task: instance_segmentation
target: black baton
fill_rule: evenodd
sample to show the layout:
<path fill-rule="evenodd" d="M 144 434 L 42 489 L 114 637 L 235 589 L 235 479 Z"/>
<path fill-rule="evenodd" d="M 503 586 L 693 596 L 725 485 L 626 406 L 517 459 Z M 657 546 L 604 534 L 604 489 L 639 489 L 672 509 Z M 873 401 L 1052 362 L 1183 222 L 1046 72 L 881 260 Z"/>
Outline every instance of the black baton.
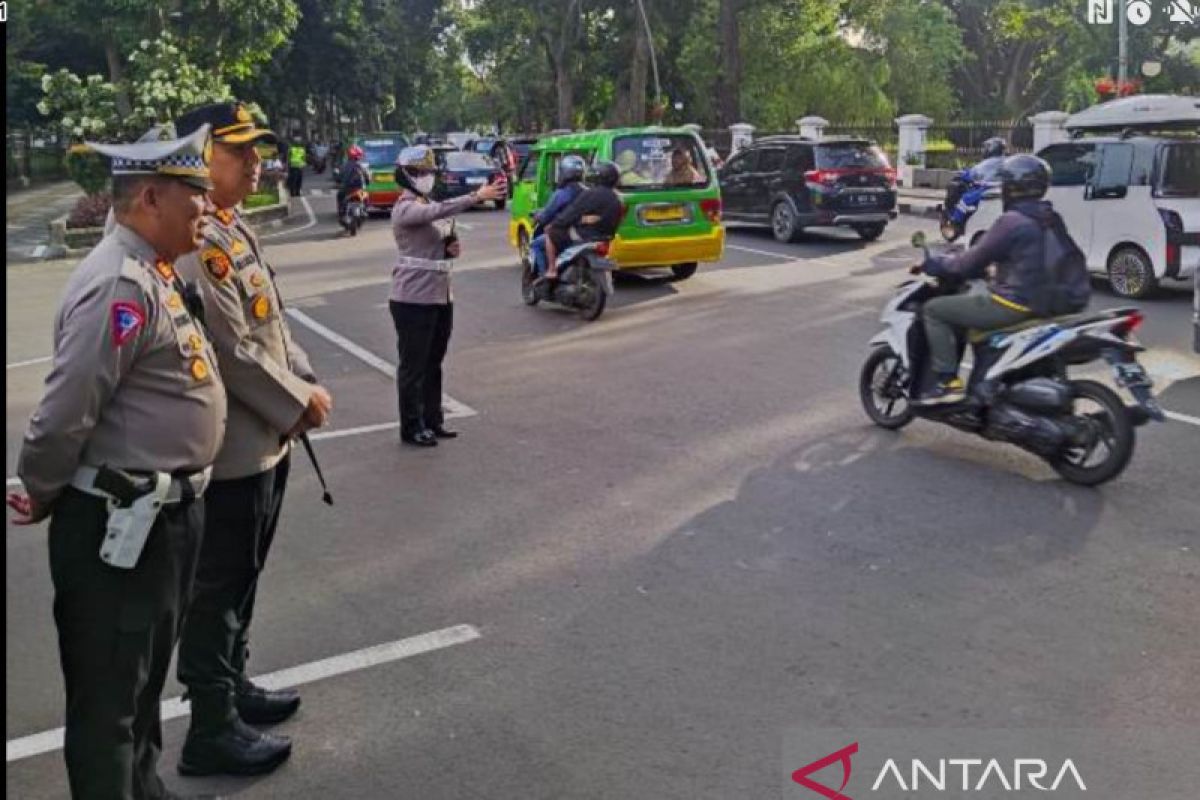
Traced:
<path fill-rule="evenodd" d="M 302 443 L 314 468 L 323 492 L 322 499 L 325 504 L 333 506 L 333 498 L 328 490 L 324 476 L 307 433 L 300 433 L 298 437 Z"/>

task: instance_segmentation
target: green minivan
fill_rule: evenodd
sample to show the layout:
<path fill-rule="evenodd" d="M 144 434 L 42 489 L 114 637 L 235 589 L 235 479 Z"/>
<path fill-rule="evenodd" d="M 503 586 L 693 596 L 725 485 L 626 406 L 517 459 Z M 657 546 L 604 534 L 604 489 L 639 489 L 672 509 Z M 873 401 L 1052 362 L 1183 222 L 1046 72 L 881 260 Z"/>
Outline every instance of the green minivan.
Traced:
<path fill-rule="evenodd" d="M 690 129 L 643 127 L 574 133 L 543 138 L 533 146 L 518 175 L 512 201 L 508 240 L 527 262 L 534 229 L 533 212 L 547 205 L 553 193 L 558 162 L 568 154 L 580 155 L 590 163 L 598 158 L 616 163 L 621 176 L 617 189 L 627 210 L 607 255 L 621 270 L 668 266 L 679 280 L 692 276 L 700 263 L 721 260 L 724 245 L 719 184 L 703 143 Z"/>
<path fill-rule="evenodd" d="M 372 182 L 367 186 L 369 211 L 389 212 L 400 192 L 394 178 L 395 163 L 400 151 L 409 145 L 409 140 L 404 134 L 397 132 L 377 132 L 363 134 L 356 137 L 353 142 L 364 150 L 365 161 L 372 176 Z"/>

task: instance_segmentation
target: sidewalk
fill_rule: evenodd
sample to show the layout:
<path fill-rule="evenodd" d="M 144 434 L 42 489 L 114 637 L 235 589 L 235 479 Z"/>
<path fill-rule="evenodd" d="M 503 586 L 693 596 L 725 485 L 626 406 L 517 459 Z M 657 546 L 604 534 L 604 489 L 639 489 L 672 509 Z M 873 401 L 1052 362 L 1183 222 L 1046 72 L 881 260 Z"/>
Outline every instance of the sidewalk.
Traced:
<path fill-rule="evenodd" d="M 6 194 L 6 259 L 8 263 L 35 260 L 42 257 L 49 240 L 49 223 L 54 219 L 69 213 L 83 193 L 73 181 L 60 181 Z"/>
<path fill-rule="evenodd" d="M 898 192 L 897 209 L 900 213 L 935 218 L 939 217 L 939 210 L 945 196 L 944 190 L 915 187 L 899 187 Z"/>

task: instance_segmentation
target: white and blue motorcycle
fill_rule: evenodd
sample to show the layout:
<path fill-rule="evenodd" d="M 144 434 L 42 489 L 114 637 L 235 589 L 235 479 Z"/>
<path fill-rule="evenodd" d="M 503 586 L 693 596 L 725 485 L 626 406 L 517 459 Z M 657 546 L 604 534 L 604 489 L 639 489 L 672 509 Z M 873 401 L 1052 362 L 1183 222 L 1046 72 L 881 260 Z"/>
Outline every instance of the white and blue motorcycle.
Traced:
<path fill-rule="evenodd" d="M 929 299 L 959 291 L 962 287 L 944 279 L 915 279 L 902 283 L 897 294 L 886 304 L 880 320 L 887 326 L 869 342 L 873 348 L 860 372 L 860 396 L 866 413 L 876 424 L 888 429 L 900 429 L 918 416 L 1001 442 L 1011 443 L 1044 458 L 1063 478 L 1081 485 L 1097 485 L 1117 477 L 1133 455 L 1136 427 L 1152 420 L 1163 421 L 1163 411 L 1151 392 L 1152 382 L 1135 357 L 1145 349 L 1132 337 L 1144 318 L 1139 310 L 1131 307 L 1045 319 L 1036 319 L 1000 330 L 967 335 L 973 348 L 973 362 L 965 399 L 959 403 L 922 407 L 909 402 L 934 382 L 921 315 L 922 308 Z M 1112 366 L 1117 383 L 1131 393 L 1137 405 L 1127 406 L 1117 393 L 1098 381 L 1069 378 L 1068 368 L 1104 359 Z M 918 232 L 912 239 L 915 247 L 925 247 L 925 236 Z"/>
<path fill-rule="evenodd" d="M 610 242 L 604 240 L 574 244 L 556 257 L 558 278 L 554 280 L 538 279 L 530 255 L 522 255 L 522 299 L 527 305 L 534 306 L 541 302 L 553 302 L 565 307 L 575 309 L 583 320 L 593 321 L 601 316 L 614 289 L 612 273 L 616 266 L 608 257 Z"/>

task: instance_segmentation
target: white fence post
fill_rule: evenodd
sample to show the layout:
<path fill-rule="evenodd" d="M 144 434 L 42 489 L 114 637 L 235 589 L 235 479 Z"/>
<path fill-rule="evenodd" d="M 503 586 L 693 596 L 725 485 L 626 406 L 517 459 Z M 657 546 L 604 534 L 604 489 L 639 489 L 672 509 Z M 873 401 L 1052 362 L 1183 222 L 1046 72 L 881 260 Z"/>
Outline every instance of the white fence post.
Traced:
<path fill-rule="evenodd" d="M 801 136 L 817 141 L 823 138 L 825 128 L 830 124 L 828 120 L 818 116 L 807 116 L 795 121 Z"/>
<path fill-rule="evenodd" d="M 730 126 L 731 138 L 731 155 L 748 146 L 752 143 L 755 126 L 747 123 L 737 123 Z"/>
<path fill-rule="evenodd" d="M 926 132 L 934 120 L 926 116 L 917 113 L 896 118 L 895 121 L 899 128 L 898 154 L 900 181 L 902 185 L 909 187 L 913 185 L 913 169 L 925 167 Z"/>
<path fill-rule="evenodd" d="M 1035 153 L 1047 146 L 1058 142 L 1066 141 L 1070 138 L 1065 124 L 1070 115 L 1061 111 L 1046 111 L 1027 118 L 1033 126 L 1033 149 Z"/>

